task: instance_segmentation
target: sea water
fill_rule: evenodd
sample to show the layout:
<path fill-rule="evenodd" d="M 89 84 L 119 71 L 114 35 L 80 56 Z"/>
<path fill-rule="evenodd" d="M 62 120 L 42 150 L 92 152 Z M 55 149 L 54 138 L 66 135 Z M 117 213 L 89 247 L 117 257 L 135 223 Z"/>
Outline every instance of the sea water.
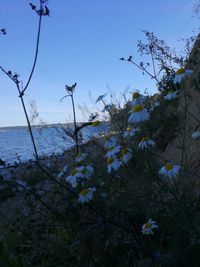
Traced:
<path fill-rule="evenodd" d="M 30 134 L 27 127 L 9 127 L 5 128 L 0 128 L 0 159 L 6 162 L 6 164 L 10 164 L 12 165 L 16 163 L 24 162 L 29 160 L 34 159 L 34 154 L 33 145 L 31 141 Z M 61 126 L 46 126 L 41 127 L 33 127 L 33 133 L 37 149 L 40 156 L 48 156 L 54 154 L 62 154 L 66 150 L 70 148 L 75 145 L 72 139 L 67 136 Z M 90 126 L 85 128 L 82 132 L 83 136 L 83 141 L 87 141 L 90 137 L 91 128 Z"/>

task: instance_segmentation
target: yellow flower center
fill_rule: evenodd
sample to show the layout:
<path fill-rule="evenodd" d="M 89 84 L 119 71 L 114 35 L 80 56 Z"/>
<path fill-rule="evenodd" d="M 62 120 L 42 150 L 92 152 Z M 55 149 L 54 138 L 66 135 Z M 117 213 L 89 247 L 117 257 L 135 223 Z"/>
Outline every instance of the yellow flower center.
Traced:
<path fill-rule="evenodd" d="M 93 128 L 94 127 L 98 127 L 96 126 L 100 125 L 101 121 L 98 120 L 92 123 Z"/>
<path fill-rule="evenodd" d="M 128 127 L 127 130 L 129 132 L 133 129 L 130 127 Z"/>
<path fill-rule="evenodd" d="M 87 169 L 85 167 L 81 172 L 82 174 L 86 174 L 87 173 Z"/>
<path fill-rule="evenodd" d="M 166 170 L 169 171 L 173 169 L 173 165 L 169 164 L 168 163 L 165 167 Z"/>
<path fill-rule="evenodd" d="M 74 176 L 77 172 L 77 170 L 75 169 L 71 171 L 70 174 L 72 176 Z"/>
<path fill-rule="evenodd" d="M 138 92 L 134 92 L 132 95 L 133 100 L 134 99 L 137 99 L 140 95 Z"/>
<path fill-rule="evenodd" d="M 182 74 L 186 71 L 185 70 L 184 68 L 181 68 L 177 70 L 176 73 L 178 75 Z"/>
<path fill-rule="evenodd" d="M 88 194 L 89 190 L 87 189 L 83 189 L 80 193 L 80 195 L 84 196 Z"/>
<path fill-rule="evenodd" d="M 153 226 L 149 223 L 145 223 L 144 225 L 144 229 L 151 229 L 152 227 Z"/>
<path fill-rule="evenodd" d="M 107 159 L 107 163 L 110 164 L 112 164 L 114 160 L 114 159 L 110 157 L 110 158 Z"/>
<path fill-rule="evenodd" d="M 141 140 L 141 142 L 144 142 L 149 140 L 149 138 L 147 137 L 143 137 Z"/>
<path fill-rule="evenodd" d="M 128 149 L 122 149 L 122 154 L 123 156 L 127 154 L 128 153 Z"/>
<path fill-rule="evenodd" d="M 143 107 L 141 105 L 138 104 L 136 105 L 132 108 L 133 113 L 134 112 L 139 112 L 143 110 Z"/>
<path fill-rule="evenodd" d="M 113 147 L 109 147 L 108 151 L 111 152 L 113 149 L 114 151 L 115 146 L 111 146 Z"/>

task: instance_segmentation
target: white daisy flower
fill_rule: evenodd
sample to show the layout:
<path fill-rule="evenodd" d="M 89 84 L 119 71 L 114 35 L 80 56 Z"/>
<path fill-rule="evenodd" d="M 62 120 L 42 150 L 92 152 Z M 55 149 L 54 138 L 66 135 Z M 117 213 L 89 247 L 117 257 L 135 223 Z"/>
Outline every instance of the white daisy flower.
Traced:
<path fill-rule="evenodd" d="M 126 149 L 122 149 L 122 155 L 121 159 L 123 163 L 127 163 L 132 157 L 132 150 L 128 148 Z"/>
<path fill-rule="evenodd" d="M 157 103 L 156 101 L 150 109 L 149 112 L 152 112 L 156 107 L 160 106 L 160 102 L 158 100 Z"/>
<path fill-rule="evenodd" d="M 134 106 L 138 104 L 141 105 L 143 104 L 143 97 L 139 92 L 135 92 L 132 94 L 132 98 L 131 105 Z"/>
<path fill-rule="evenodd" d="M 75 161 L 76 163 L 80 163 L 84 161 L 87 157 L 87 154 L 85 153 L 80 153 L 76 156 Z"/>
<path fill-rule="evenodd" d="M 85 178 L 89 179 L 92 174 L 93 174 L 94 170 L 92 166 L 90 165 L 86 165 L 88 166 L 80 166 L 76 168 L 77 170 L 80 174 L 81 178 Z"/>
<path fill-rule="evenodd" d="M 104 148 L 108 149 L 109 147 L 114 146 L 116 145 L 117 141 L 116 137 L 112 136 L 110 137 L 105 138 L 106 140 L 104 144 Z"/>
<path fill-rule="evenodd" d="M 77 170 L 77 168 L 75 168 L 75 169 L 71 171 L 70 175 L 67 177 L 66 176 L 66 181 L 70 183 L 73 188 L 77 187 L 77 179 L 79 178 L 83 178 L 84 176 L 82 173 Z"/>
<path fill-rule="evenodd" d="M 118 158 L 114 157 L 110 157 L 108 158 L 107 159 L 107 163 L 108 173 L 110 173 L 113 168 L 116 172 L 120 167 L 121 165 L 121 163 Z"/>
<path fill-rule="evenodd" d="M 160 106 L 160 102 L 158 101 L 157 100 L 154 104 L 155 108 L 156 107 Z"/>
<path fill-rule="evenodd" d="M 142 233 L 145 235 L 152 235 L 153 233 L 153 229 L 157 229 L 158 227 L 157 223 L 151 219 L 149 219 L 147 223 L 143 224 L 142 229 Z"/>
<path fill-rule="evenodd" d="M 200 131 L 194 131 L 191 136 L 192 136 L 193 139 L 196 139 L 200 137 Z"/>
<path fill-rule="evenodd" d="M 113 157 L 115 155 L 120 152 L 121 146 L 112 146 L 108 148 L 108 152 L 106 153 L 105 158 Z"/>
<path fill-rule="evenodd" d="M 141 140 L 141 141 L 138 146 L 140 149 L 145 149 L 151 147 L 149 146 L 154 146 L 155 144 L 155 142 L 149 138 L 147 137 L 143 137 Z"/>
<path fill-rule="evenodd" d="M 93 194 L 96 190 L 96 188 L 86 188 L 88 189 L 83 189 L 79 194 L 79 199 L 78 197 L 79 202 L 84 203 L 88 202 L 93 199 Z"/>
<path fill-rule="evenodd" d="M 173 100 L 177 98 L 177 93 L 181 92 L 180 91 L 176 91 L 172 92 L 174 91 L 169 91 L 167 95 L 165 97 L 164 95 L 164 100 L 168 100 L 169 101 Z"/>
<path fill-rule="evenodd" d="M 131 123 L 135 123 L 144 121 L 149 119 L 149 114 L 146 109 L 141 106 L 141 105 L 138 104 L 134 106 L 131 111 L 128 112 L 131 113 L 131 114 L 128 119 L 128 122 Z"/>
<path fill-rule="evenodd" d="M 181 83 L 183 79 L 187 76 L 192 74 L 193 72 L 193 70 L 185 70 L 184 68 L 180 68 L 180 69 L 176 71 L 175 77 L 173 82 L 174 84 L 179 83 Z"/>
<path fill-rule="evenodd" d="M 90 137 L 97 137 L 97 138 L 101 136 L 101 134 L 107 130 L 107 125 L 101 121 L 97 120 L 91 123 L 93 124 L 90 125 L 91 129 L 90 133 Z"/>
<path fill-rule="evenodd" d="M 68 167 L 69 166 L 64 166 L 63 170 L 57 175 L 57 179 L 59 180 L 66 174 Z"/>
<path fill-rule="evenodd" d="M 178 175 L 181 168 L 179 165 L 174 165 L 174 166 L 170 164 L 167 164 L 167 165 L 161 168 L 159 172 L 159 174 L 167 177 L 174 177 Z"/>
<path fill-rule="evenodd" d="M 123 133 L 123 137 L 127 138 L 128 137 L 134 136 L 136 132 L 140 131 L 140 129 L 138 128 L 127 127 L 127 130 Z"/>

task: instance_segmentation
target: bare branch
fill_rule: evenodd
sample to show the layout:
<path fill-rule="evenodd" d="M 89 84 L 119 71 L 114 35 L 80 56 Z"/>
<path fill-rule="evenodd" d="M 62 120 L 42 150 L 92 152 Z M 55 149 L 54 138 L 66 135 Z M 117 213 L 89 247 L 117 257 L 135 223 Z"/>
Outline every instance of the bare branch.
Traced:
<path fill-rule="evenodd" d="M 42 19 L 42 15 L 39 15 L 39 22 L 38 26 L 37 39 L 36 44 L 35 55 L 31 71 L 27 82 L 22 92 L 24 93 L 27 89 L 28 87 L 34 72 L 38 56 L 39 47 L 40 39 L 41 27 Z"/>

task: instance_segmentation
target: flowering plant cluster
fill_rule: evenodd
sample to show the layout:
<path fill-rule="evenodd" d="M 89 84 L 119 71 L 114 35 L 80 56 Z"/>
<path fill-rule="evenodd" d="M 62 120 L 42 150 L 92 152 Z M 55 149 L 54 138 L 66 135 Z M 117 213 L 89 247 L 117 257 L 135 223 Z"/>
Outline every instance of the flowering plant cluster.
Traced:
<path fill-rule="evenodd" d="M 104 122 L 97 120 L 92 121 L 90 127 L 95 127 L 96 133 L 91 139 L 99 144 L 95 148 L 95 154 L 93 154 L 93 148 L 91 148 L 92 156 L 87 155 L 89 164 L 85 165 L 83 162 L 86 158 L 84 151 L 75 158 L 76 165 L 66 180 L 70 185 L 74 189 L 82 187 L 78 192 L 78 203 L 87 203 L 88 214 L 95 211 L 100 207 L 96 214 L 100 219 L 99 227 L 102 229 L 102 220 L 109 221 L 110 225 L 116 225 L 122 232 L 116 240 L 123 239 L 127 239 L 141 247 L 150 251 L 155 247 L 159 250 L 165 250 L 163 243 L 156 244 L 164 239 L 168 246 L 172 245 L 173 236 L 169 241 L 165 235 L 169 235 L 170 229 L 180 218 L 174 216 L 179 208 L 180 202 L 179 198 L 182 193 L 182 188 L 179 186 L 181 177 L 185 174 L 185 168 L 182 160 L 173 161 L 169 159 L 167 163 L 158 158 L 158 151 L 162 150 L 165 142 L 162 131 L 157 135 L 154 133 L 160 129 L 167 132 L 166 137 L 172 140 L 175 137 L 174 132 L 170 133 L 168 129 L 178 131 L 178 119 L 175 111 L 177 102 L 182 95 L 181 84 L 193 71 L 184 71 L 185 75 L 179 69 L 174 76 L 169 77 L 171 88 L 167 87 L 165 91 L 161 91 L 156 97 L 145 96 L 138 91 L 132 92 L 132 99 L 125 104 L 126 113 L 126 122 L 122 122 L 124 127 L 117 128 L 110 126 L 111 131 L 103 132 L 101 127 Z M 102 95 L 97 99 L 97 103 L 102 103 L 108 106 L 105 99 L 106 95 Z M 199 134 L 198 130 L 190 133 L 192 138 L 198 140 Z M 88 184 L 84 187 L 84 181 L 94 180 L 93 184 Z M 180 232 L 182 233 L 186 230 L 184 226 Z M 107 111 L 112 118 L 112 112 L 107 110 Z M 118 230 L 111 232 L 114 236 Z M 165 111 L 171 109 L 171 114 Z M 171 209 L 165 208 L 165 205 L 171 207 Z M 111 123 L 115 117 L 115 113 L 113 118 L 110 121 Z M 184 213 L 180 212 L 180 217 Z"/>
<path fill-rule="evenodd" d="M 20 253 L 27 250 L 34 250 L 34 255 L 27 254 L 25 258 L 31 258 L 34 266 L 63 266 L 67 264 L 71 266 L 143 266 L 146 259 L 153 266 L 194 266 L 184 264 L 184 259 L 194 253 L 197 258 L 200 250 L 199 241 L 200 232 L 199 221 L 200 214 L 198 184 L 199 175 L 194 173 L 187 154 L 188 149 L 185 142 L 187 136 L 197 147 L 200 135 L 199 125 L 186 132 L 188 105 L 184 111 L 184 123 L 177 112 L 177 106 L 181 100 L 187 102 L 184 84 L 185 80 L 193 77 L 194 71 L 187 67 L 182 58 L 177 57 L 164 42 L 157 39 L 153 33 L 145 32 L 149 44 L 138 43 L 138 51 L 151 57 L 153 72 L 149 71 L 150 64 L 140 63 L 135 63 L 132 56 L 119 59 L 133 64 L 155 81 L 159 92 L 153 96 L 143 94 L 138 90 L 132 90 L 131 99 L 125 101 L 122 107 L 114 102 L 113 96 L 111 102 L 106 100 L 107 94 L 100 95 L 96 101 L 96 105 L 101 105 L 101 113 L 96 112 L 91 114 L 88 122 L 79 125 L 76 120 L 74 93 L 77 83 L 65 87 L 67 94 L 71 99 L 74 118 L 74 127 L 71 131 L 70 137 L 75 141 L 75 148 L 55 166 L 44 166 L 40 161 L 29 120 L 27 119 L 36 157 L 36 166 L 41 171 L 40 175 L 46 179 L 34 187 L 18 178 L 15 182 L 17 186 L 23 188 L 20 192 L 21 196 L 25 190 L 32 195 L 29 199 L 33 207 L 29 207 L 20 214 L 21 222 L 17 225 L 18 221 L 10 223 L 14 228 L 15 224 L 20 230 L 16 240 L 22 237 L 28 237 L 28 241 L 19 246 L 15 244 L 15 249 L 19 248 Z M 40 16 L 49 16 L 48 1 L 40 1 L 40 9 L 30 3 L 31 8 Z M 18 75 L 0 68 L 16 84 L 24 107 L 23 97 L 27 87 L 20 89 Z M 181 156 L 174 157 L 173 153 L 166 153 L 173 140 L 177 141 L 176 146 L 181 152 Z M 86 126 L 92 135 L 86 144 L 81 143 L 80 136 Z M 36 214 L 30 214 L 35 206 Z M 176 71 L 172 68 L 173 64 L 177 66 Z M 108 118 L 107 122 L 100 118 Z M 199 119 L 193 116 L 199 124 Z M 0 31 L 4 35 L 4 28 Z M 21 230 L 24 223 L 25 229 Z M 7 247 L 2 245 L 2 250 Z M 49 257 L 54 259 L 49 261 Z M 26 119 L 27 113 L 25 108 Z"/>

